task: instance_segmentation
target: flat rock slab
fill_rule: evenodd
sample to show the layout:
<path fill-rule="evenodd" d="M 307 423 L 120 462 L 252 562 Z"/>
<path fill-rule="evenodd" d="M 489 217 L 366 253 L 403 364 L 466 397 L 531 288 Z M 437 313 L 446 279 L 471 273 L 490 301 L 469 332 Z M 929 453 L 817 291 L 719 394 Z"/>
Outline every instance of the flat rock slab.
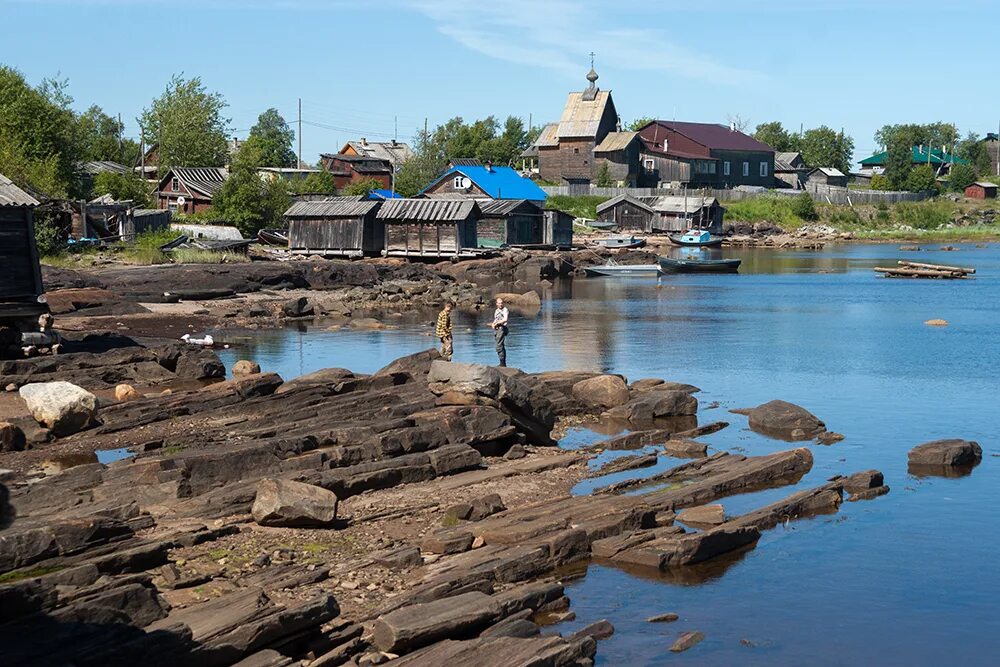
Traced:
<path fill-rule="evenodd" d="M 720 504 L 711 504 L 683 509 L 677 516 L 677 520 L 689 525 L 721 525 L 725 520 L 724 507 Z"/>
<path fill-rule="evenodd" d="M 381 650 L 394 653 L 405 653 L 447 638 L 458 637 L 480 631 L 497 620 L 498 610 L 492 598 L 484 593 L 473 591 L 450 597 L 444 598 L 421 604 L 406 606 L 378 617 L 372 627 L 372 643 Z"/>
<path fill-rule="evenodd" d="M 982 449 L 977 442 L 960 439 L 943 439 L 922 444 L 911 449 L 908 455 L 908 461 L 909 465 L 926 466 L 966 466 L 978 464 L 982 458 Z"/>
<path fill-rule="evenodd" d="M 699 631 L 683 632 L 674 643 L 670 646 L 670 651 L 676 653 L 683 652 L 691 648 L 704 640 L 704 635 Z"/>
<path fill-rule="evenodd" d="M 764 435 L 788 441 L 802 441 L 812 439 L 826 430 L 824 423 L 814 415 L 802 407 L 786 401 L 774 400 L 751 409 L 747 412 L 751 429 Z"/>
<path fill-rule="evenodd" d="M 253 518 L 259 525 L 289 527 L 310 527 L 330 525 L 336 518 L 338 502 L 337 494 L 321 487 L 289 480 L 275 479 L 265 479 L 258 483 L 256 496 L 252 509 Z"/>
<path fill-rule="evenodd" d="M 599 408 L 612 408 L 628 402 L 630 398 L 630 393 L 624 379 L 617 375 L 601 375 L 596 377 L 580 381 L 572 386 L 572 394 L 575 399 L 588 406 Z"/>

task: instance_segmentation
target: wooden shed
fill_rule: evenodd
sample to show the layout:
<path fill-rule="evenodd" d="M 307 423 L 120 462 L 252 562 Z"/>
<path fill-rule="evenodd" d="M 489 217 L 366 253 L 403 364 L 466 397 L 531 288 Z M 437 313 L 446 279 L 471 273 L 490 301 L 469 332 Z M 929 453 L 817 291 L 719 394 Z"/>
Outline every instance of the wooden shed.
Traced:
<path fill-rule="evenodd" d="M 834 187 L 842 187 L 846 188 L 848 179 L 846 175 L 838 169 L 831 167 L 821 167 L 811 170 L 806 176 L 806 183 L 812 185 L 824 185 Z"/>
<path fill-rule="evenodd" d="M 997 196 L 997 184 L 989 182 L 981 181 L 972 184 L 965 189 L 964 194 L 966 197 L 980 199 L 995 199 Z"/>
<path fill-rule="evenodd" d="M 497 247 L 505 245 L 538 245 L 544 242 L 543 218 L 542 210 L 537 204 L 524 200 L 477 200 L 482 214 L 477 226 L 477 236 L 479 245 L 483 247 Z"/>
<path fill-rule="evenodd" d="M 322 201 L 297 201 L 284 213 L 288 224 L 289 249 L 294 253 L 333 256 L 354 256 L 375 255 L 381 252 L 385 245 L 385 228 L 383 223 L 375 218 L 382 201 L 365 199 L 361 197 L 337 197 Z"/>
<path fill-rule="evenodd" d="M 652 231 L 652 218 L 656 215 L 652 208 L 642 199 L 627 194 L 623 194 L 612 198 L 598 205 L 596 209 L 598 220 L 615 223 L 620 231 L 629 231 L 648 232 Z"/>
<path fill-rule="evenodd" d="M 377 211 L 376 220 L 385 225 L 385 245 L 384 254 L 391 256 L 420 257 L 436 258 L 474 256 L 474 250 L 478 247 L 477 222 L 481 215 L 479 205 L 473 199 L 417 199 L 407 198 L 385 200 Z"/>
<path fill-rule="evenodd" d="M 694 227 L 708 230 L 713 233 L 721 235 L 724 210 L 716 198 L 691 195 L 686 196 L 657 196 L 635 197 L 626 194 L 615 197 L 604 202 L 597 207 L 598 218 L 603 221 L 615 223 L 620 231 L 649 233 L 682 231 Z"/>
<path fill-rule="evenodd" d="M 0 327 L 20 326 L 22 320 L 33 318 L 46 311 L 48 307 L 38 301 L 38 297 L 44 292 L 34 232 L 33 210 L 40 203 L 0 173 Z"/>
<path fill-rule="evenodd" d="M 568 248 L 572 246 L 573 238 L 573 228 L 574 216 L 568 212 L 558 209 L 544 209 L 544 220 L 543 243 L 547 245 L 551 245 L 560 248 Z"/>

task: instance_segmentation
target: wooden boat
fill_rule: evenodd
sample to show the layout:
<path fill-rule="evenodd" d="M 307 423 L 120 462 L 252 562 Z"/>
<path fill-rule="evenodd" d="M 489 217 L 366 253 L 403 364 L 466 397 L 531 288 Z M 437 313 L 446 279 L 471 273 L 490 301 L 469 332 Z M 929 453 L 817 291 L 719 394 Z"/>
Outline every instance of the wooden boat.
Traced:
<path fill-rule="evenodd" d="M 741 259 L 717 259 L 675 258 L 660 256 L 658 262 L 662 271 L 669 273 L 737 273 L 741 263 Z"/>
<path fill-rule="evenodd" d="M 723 240 L 721 237 L 712 237 L 708 230 L 689 229 L 683 235 L 668 235 L 669 240 L 676 245 L 690 247 L 716 247 L 721 245 Z"/>
<path fill-rule="evenodd" d="M 659 266 L 655 264 L 624 265 L 612 263 L 608 263 L 603 265 L 584 267 L 585 274 L 590 277 L 647 277 L 660 275 L 661 271 Z"/>
<path fill-rule="evenodd" d="M 288 247 L 288 230 L 270 229 L 260 229 L 257 235 L 258 241 L 263 244 L 268 245 L 284 247 Z"/>
<path fill-rule="evenodd" d="M 610 249 L 623 248 L 638 248 L 644 246 L 646 243 L 645 239 L 638 238 L 633 235 L 616 235 L 610 234 L 606 237 L 601 239 L 594 240 L 593 244 L 605 247 Z"/>
<path fill-rule="evenodd" d="M 167 252 L 182 246 L 188 243 L 188 235 L 182 234 L 171 241 L 160 246 L 159 250 L 163 252 Z"/>

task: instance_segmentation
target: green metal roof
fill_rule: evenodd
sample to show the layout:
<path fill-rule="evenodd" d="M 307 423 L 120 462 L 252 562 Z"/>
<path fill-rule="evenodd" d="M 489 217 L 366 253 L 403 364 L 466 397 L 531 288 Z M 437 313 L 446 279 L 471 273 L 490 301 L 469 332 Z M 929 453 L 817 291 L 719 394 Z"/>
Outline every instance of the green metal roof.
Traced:
<path fill-rule="evenodd" d="M 968 164 L 968 161 L 938 149 L 929 149 L 918 146 L 912 146 L 912 164 L 926 164 L 939 165 L 944 163 L 961 164 Z M 885 151 L 861 160 L 860 163 L 863 166 L 884 166 L 889 152 Z"/>

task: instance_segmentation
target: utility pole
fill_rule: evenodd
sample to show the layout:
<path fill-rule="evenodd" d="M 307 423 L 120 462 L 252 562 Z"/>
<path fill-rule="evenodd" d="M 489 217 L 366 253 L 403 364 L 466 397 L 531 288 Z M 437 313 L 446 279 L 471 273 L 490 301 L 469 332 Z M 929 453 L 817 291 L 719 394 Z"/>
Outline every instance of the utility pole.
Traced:
<path fill-rule="evenodd" d="M 121 115 L 119 111 L 118 116 L 118 128 L 119 150 L 119 155 L 121 155 L 123 151 L 123 125 L 121 119 Z"/>
<path fill-rule="evenodd" d="M 393 138 L 394 142 L 398 141 L 398 116 L 394 115 L 394 133 Z"/>
<path fill-rule="evenodd" d="M 301 98 L 298 98 L 298 157 L 297 168 L 302 170 L 302 105 Z"/>
<path fill-rule="evenodd" d="M 428 133 L 428 120 L 426 116 L 425 118 L 424 125 L 424 129 L 423 133 L 425 142 L 427 141 Z"/>

